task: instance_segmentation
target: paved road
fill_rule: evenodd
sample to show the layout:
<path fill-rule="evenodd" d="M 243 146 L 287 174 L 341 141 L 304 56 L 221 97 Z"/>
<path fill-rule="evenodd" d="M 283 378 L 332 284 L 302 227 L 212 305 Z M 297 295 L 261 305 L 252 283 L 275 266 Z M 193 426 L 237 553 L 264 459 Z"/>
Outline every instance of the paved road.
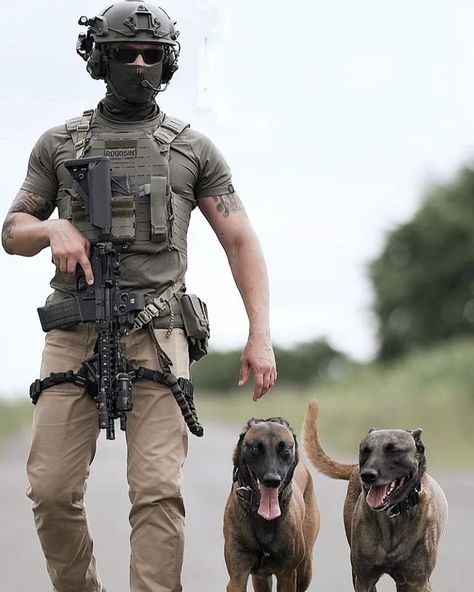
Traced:
<path fill-rule="evenodd" d="M 189 456 L 186 467 L 185 491 L 187 503 L 188 531 L 183 579 L 184 592 L 223 592 L 227 582 L 221 530 L 222 515 L 231 480 L 231 457 L 237 434 L 217 426 L 207 425 L 205 439 L 191 438 Z M 0 542 L 1 592 L 51 592 L 38 542 L 35 535 L 29 503 L 24 494 L 26 487 L 24 467 L 29 438 L 25 437 L 3 443 L 0 448 Z M 125 483 L 123 434 L 119 433 L 116 442 L 107 442 L 102 437 L 90 480 L 86 499 L 91 526 L 95 536 L 96 553 L 103 580 L 110 592 L 128 592 L 128 501 Z M 473 558 L 474 514 L 472 510 L 474 495 L 474 475 L 442 474 L 436 474 L 450 501 L 449 525 L 443 539 L 437 568 L 433 577 L 434 591 L 439 592 L 467 592 Z M 315 548 L 315 573 L 310 592 L 351 592 L 348 549 L 342 528 L 342 507 L 346 484 L 327 479 L 313 472 L 322 512 L 321 532 Z M 379 586 L 379 592 L 395 591 L 391 580 L 383 580 Z"/>

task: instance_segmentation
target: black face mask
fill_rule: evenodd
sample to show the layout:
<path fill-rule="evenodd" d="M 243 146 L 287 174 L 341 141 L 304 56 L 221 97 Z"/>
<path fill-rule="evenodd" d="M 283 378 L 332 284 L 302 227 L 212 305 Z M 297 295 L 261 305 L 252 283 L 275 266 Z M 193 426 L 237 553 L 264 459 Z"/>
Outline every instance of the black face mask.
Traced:
<path fill-rule="evenodd" d="M 128 64 L 124 64 L 111 59 L 108 64 L 106 80 L 109 91 L 119 99 L 133 105 L 142 105 L 152 102 L 158 91 L 161 81 L 162 76 L 163 64 L 159 63 L 151 66 L 135 66 Z"/>

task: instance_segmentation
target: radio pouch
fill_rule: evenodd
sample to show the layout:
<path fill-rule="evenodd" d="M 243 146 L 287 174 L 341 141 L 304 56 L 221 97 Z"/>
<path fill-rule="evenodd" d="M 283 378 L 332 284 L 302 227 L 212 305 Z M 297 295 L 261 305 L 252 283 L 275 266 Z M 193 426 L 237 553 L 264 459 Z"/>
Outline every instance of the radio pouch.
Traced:
<path fill-rule="evenodd" d="M 208 353 L 208 344 L 210 333 L 207 306 L 196 294 L 184 294 L 180 300 L 182 321 L 183 321 L 184 328 L 188 341 L 190 362 L 199 360 Z"/>

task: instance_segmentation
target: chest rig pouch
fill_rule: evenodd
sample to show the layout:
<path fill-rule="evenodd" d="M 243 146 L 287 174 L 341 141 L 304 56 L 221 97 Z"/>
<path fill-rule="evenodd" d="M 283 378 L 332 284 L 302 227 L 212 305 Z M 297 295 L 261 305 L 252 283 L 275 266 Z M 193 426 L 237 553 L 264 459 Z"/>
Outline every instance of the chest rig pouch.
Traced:
<path fill-rule="evenodd" d="M 94 112 L 86 111 L 81 119 L 70 120 L 66 124 L 74 142 L 75 158 L 104 155 L 111 158 L 112 211 L 112 241 L 126 244 L 127 251 L 153 254 L 166 250 L 178 250 L 186 255 L 187 243 L 186 237 L 193 205 L 190 201 L 173 192 L 170 182 L 169 159 L 171 144 L 188 125 L 176 119 L 165 116 L 161 124 L 154 129 L 109 129 L 103 127 L 91 134 L 90 127 Z M 73 189 L 66 189 L 66 205 L 62 207 L 65 214 L 93 245 L 97 239 L 97 231 L 89 222 L 83 201 Z"/>

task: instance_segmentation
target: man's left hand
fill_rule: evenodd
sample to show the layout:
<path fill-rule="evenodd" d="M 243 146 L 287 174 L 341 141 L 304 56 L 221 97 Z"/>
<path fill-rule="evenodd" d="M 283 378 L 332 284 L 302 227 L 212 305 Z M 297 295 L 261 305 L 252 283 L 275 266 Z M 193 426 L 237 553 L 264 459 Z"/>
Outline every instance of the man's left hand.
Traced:
<path fill-rule="evenodd" d="M 246 384 L 251 370 L 253 371 L 254 379 L 254 383 L 253 400 L 256 401 L 266 393 L 273 385 L 277 378 L 277 374 L 275 358 L 272 346 L 269 340 L 256 337 L 250 336 L 243 351 L 240 362 L 240 373 L 239 386 Z"/>

